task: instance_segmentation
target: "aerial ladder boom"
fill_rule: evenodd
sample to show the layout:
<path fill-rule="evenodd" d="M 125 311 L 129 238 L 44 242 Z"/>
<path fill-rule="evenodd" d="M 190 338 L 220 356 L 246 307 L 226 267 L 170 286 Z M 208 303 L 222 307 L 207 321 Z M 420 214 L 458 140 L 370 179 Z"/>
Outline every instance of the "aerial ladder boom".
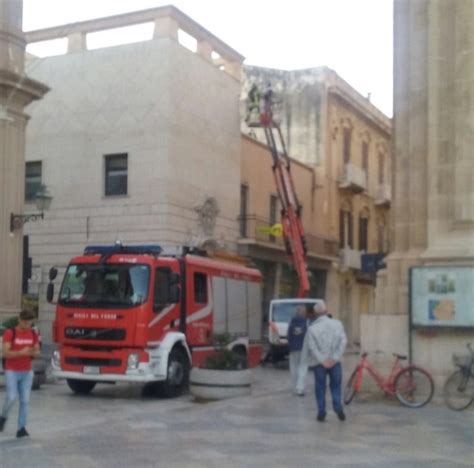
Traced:
<path fill-rule="evenodd" d="M 277 193 L 281 206 L 281 219 L 286 250 L 291 257 L 299 279 L 298 297 L 305 297 L 309 291 L 309 281 L 306 263 L 306 255 L 307 251 L 305 235 L 301 219 L 301 205 L 298 200 L 291 173 L 290 161 L 280 126 L 273 118 L 273 93 L 269 88 L 263 96 L 260 96 L 257 88 L 253 87 L 249 94 L 250 102 L 247 123 L 250 127 L 260 127 L 264 130 L 266 139 L 272 158 L 272 169 Z M 252 120 L 252 112 L 257 105 L 258 117 Z M 260 102 L 256 103 L 257 98 Z"/>

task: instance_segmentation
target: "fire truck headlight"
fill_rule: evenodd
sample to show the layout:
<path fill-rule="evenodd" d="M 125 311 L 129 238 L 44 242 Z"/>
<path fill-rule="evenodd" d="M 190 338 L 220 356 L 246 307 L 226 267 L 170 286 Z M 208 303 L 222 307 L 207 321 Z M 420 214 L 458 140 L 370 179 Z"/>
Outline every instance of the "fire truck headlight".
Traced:
<path fill-rule="evenodd" d="M 135 353 L 132 353 L 128 355 L 127 368 L 129 370 L 134 370 L 138 368 L 139 362 L 139 354 Z"/>
<path fill-rule="evenodd" d="M 59 368 L 60 368 L 60 352 L 57 350 L 56 349 L 53 353 L 52 358 L 52 363 L 54 367 Z"/>

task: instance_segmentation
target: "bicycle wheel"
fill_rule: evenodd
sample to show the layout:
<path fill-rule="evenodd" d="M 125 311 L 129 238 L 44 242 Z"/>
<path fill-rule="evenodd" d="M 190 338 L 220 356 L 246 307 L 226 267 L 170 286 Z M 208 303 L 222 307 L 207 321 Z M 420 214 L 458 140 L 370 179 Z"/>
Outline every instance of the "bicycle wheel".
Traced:
<path fill-rule="evenodd" d="M 462 371 L 458 370 L 451 375 L 446 381 L 444 388 L 444 399 L 448 407 L 454 410 L 459 411 L 466 409 L 474 400 L 474 386 L 472 380 L 470 383 L 470 377 L 469 373 L 463 373 Z"/>
<path fill-rule="evenodd" d="M 431 400 L 434 392 L 434 384 L 431 375 L 423 369 L 413 366 L 408 366 L 399 372 L 395 380 L 395 393 L 400 403 L 408 407 L 417 408 L 424 406 Z"/>
<path fill-rule="evenodd" d="M 356 367 L 350 377 L 346 385 L 344 392 L 344 403 L 345 405 L 349 405 L 357 392 L 357 390 L 355 387 L 356 379 L 357 375 L 358 367 Z"/>

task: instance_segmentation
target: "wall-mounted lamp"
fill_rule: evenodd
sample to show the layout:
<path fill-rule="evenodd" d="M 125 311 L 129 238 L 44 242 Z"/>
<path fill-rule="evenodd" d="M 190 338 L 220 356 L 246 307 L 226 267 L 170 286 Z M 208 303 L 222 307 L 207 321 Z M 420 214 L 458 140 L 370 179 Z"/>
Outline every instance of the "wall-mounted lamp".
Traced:
<path fill-rule="evenodd" d="M 48 210 L 50 206 L 53 197 L 51 195 L 48 190 L 46 186 L 41 185 L 35 196 L 35 202 L 36 206 L 40 213 L 35 213 L 23 215 L 19 214 L 15 214 L 11 213 L 10 218 L 10 233 L 12 233 L 16 230 L 22 228 L 25 223 L 31 221 L 35 221 L 39 219 L 44 219 L 44 211 Z"/>

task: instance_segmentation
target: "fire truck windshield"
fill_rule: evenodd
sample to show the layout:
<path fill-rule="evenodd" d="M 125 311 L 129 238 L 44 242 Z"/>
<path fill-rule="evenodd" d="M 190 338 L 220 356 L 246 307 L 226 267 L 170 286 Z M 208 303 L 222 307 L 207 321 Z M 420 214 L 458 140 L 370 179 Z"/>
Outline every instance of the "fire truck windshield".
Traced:
<path fill-rule="evenodd" d="M 148 265 L 126 264 L 73 264 L 68 266 L 59 297 L 59 303 L 65 306 L 84 307 L 91 308 L 95 307 L 102 308 L 127 308 L 136 306 L 145 302 L 147 298 L 150 272 Z"/>

